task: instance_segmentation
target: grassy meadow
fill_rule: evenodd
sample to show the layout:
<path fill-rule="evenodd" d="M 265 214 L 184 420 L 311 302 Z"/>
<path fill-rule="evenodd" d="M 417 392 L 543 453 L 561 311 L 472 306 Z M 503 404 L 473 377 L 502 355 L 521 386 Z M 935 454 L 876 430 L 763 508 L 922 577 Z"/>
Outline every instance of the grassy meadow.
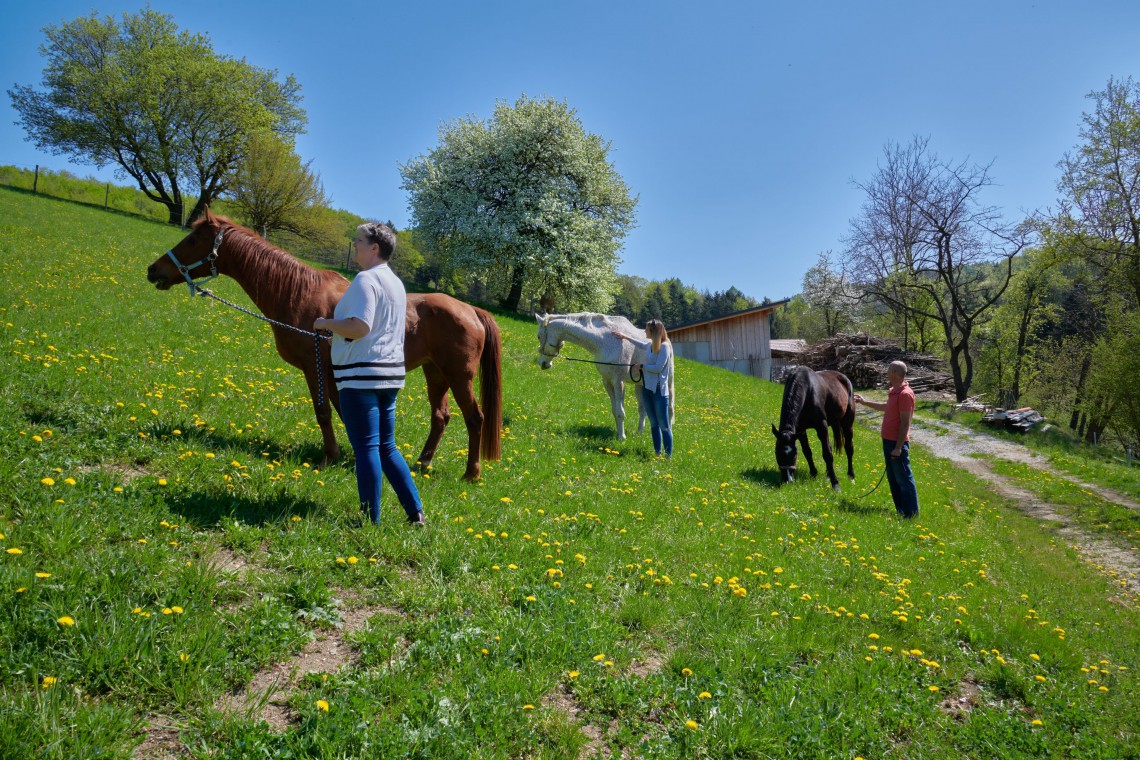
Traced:
<path fill-rule="evenodd" d="M 770 423 L 777 421 L 781 386 L 678 360 L 676 450 L 672 461 L 655 460 L 647 432 L 617 443 L 606 397 L 592 367 L 564 362 L 539 371 L 534 320 L 502 314 L 505 428 L 502 462 L 486 464 L 481 483 L 461 481 L 467 438 L 456 415 L 430 472 L 417 477 L 430 527 L 411 530 L 388 494 L 381 526 L 360 526 L 351 460 L 320 468 L 320 439 L 301 376 L 276 356 L 268 326 L 177 288 L 161 294 L 145 281 L 145 267 L 181 236 L 168 226 L 0 188 L 0 484 L 0 757 L 130 757 L 151 723 L 175 726 L 182 752 L 191 757 L 573 758 L 591 754 L 656 758 L 1140 757 L 1140 602 L 1112 574 L 1086 564 L 1047 530 L 1003 503 L 978 481 L 917 449 L 913 456 L 923 510 L 917 522 L 897 521 L 885 486 L 858 501 L 883 472 L 875 432 L 856 427 L 856 482 L 834 495 L 823 476 L 777 490 Z M 380 610 L 350 638 L 358 653 L 339 673 L 305 676 L 288 697 L 291 718 L 284 730 L 219 704 L 220 697 L 297 652 L 360 605 Z M 419 372 L 400 396 L 397 439 L 412 459 L 426 436 L 429 413 Z M 243 559 L 246 571 L 227 571 L 214 560 L 220 551 Z M 235 283 L 225 280 L 218 293 L 245 301 Z"/>

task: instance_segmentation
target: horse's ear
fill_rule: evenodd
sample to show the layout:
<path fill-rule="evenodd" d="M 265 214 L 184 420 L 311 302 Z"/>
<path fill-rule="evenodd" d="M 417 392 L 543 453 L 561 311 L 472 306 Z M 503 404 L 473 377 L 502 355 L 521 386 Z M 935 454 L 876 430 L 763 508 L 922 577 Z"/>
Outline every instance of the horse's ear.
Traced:
<path fill-rule="evenodd" d="M 540 314 L 536 312 L 534 315 L 537 322 L 540 326 L 545 324 L 545 314 Z"/>
<path fill-rule="evenodd" d="M 773 423 L 771 426 L 772 432 L 774 436 L 779 437 L 779 432 L 775 425 Z"/>

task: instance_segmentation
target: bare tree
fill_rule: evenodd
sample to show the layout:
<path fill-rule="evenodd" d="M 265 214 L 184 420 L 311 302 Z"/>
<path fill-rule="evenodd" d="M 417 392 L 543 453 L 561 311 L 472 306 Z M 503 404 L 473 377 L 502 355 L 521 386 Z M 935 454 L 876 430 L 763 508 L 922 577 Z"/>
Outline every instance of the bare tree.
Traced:
<path fill-rule="evenodd" d="M 915 137 L 907 146 L 888 142 L 876 174 L 868 181 L 855 183 L 867 196 L 860 215 L 852 220 L 845 256 L 848 276 L 867 294 L 904 313 L 912 313 L 936 320 L 941 325 L 958 400 L 966 399 L 974 374 L 971 335 L 1006 289 L 1011 278 L 1013 258 L 1028 244 L 1032 227 L 1025 223 L 1015 226 L 1005 223 L 996 207 L 982 205 L 978 197 L 983 189 L 992 184 L 988 166 L 944 163 L 928 148 L 928 138 Z"/>

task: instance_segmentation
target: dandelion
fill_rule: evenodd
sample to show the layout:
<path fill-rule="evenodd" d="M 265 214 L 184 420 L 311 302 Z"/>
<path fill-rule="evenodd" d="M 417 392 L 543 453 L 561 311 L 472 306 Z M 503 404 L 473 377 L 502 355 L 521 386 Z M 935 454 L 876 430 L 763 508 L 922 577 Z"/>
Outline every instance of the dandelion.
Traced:
<path fill-rule="evenodd" d="M 685 726 L 691 730 L 695 730 L 699 728 L 699 724 L 694 720 L 691 719 L 686 721 Z"/>
<path fill-rule="evenodd" d="M 526 704 L 522 706 L 522 710 L 526 711 L 530 711 L 535 709 L 535 706 L 532 704 Z"/>
<path fill-rule="evenodd" d="M 593 660 L 597 662 L 601 662 L 605 660 L 607 656 L 603 653 L 601 653 L 594 656 Z"/>
<path fill-rule="evenodd" d="M 11 555 L 20 555 L 23 553 L 22 549 L 15 547 L 11 547 L 6 550 L 7 553 Z"/>
<path fill-rule="evenodd" d="M 171 609 L 175 614 L 183 614 L 184 611 L 182 607 L 178 606 L 172 606 Z"/>
<path fill-rule="evenodd" d="M 1045 676 L 1040 675 L 1036 675 L 1034 679 L 1038 682 L 1044 682 L 1047 680 Z"/>
<path fill-rule="evenodd" d="M 500 501 L 503 503 L 512 503 L 513 500 L 509 497 L 501 497 Z M 530 709 L 533 709 L 533 706 L 530 706 Z"/>
<path fill-rule="evenodd" d="M 165 615 L 169 615 L 173 614 L 173 609 L 168 607 L 162 610 L 162 614 Z"/>
<path fill-rule="evenodd" d="M 54 486 L 55 482 L 53 478 L 49 477 L 43 477 L 40 482 L 46 486 Z"/>
<path fill-rule="evenodd" d="M 869 634 L 868 638 L 875 640 L 879 639 L 881 637 L 876 633 L 872 633 L 870 634 Z"/>
<path fill-rule="evenodd" d="M 41 572 L 35 573 L 35 577 L 39 579 L 45 579 L 51 577 L 51 573 Z"/>
<path fill-rule="evenodd" d="M 163 478 L 159 478 L 157 482 L 159 486 L 166 486 L 167 484 L 167 479 Z"/>
<path fill-rule="evenodd" d="M 73 618 L 69 616 L 63 616 L 57 619 L 57 623 L 62 626 L 69 627 L 74 626 L 75 622 Z"/>
<path fill-rule="evenodd" d="M 1035 719 L 1031 721 L 1031 725 L 1034 726 L 1042 726 L 1043 722 L 1039 719 Z"/>
<path fill-rule="evenodd" d="M 940 690 L 938 686 L 934 685 L 932 685 L 927 688 L 932 692 L 932 693 L 937 692 Z"/>
<path fill-rule="evenodd" d="M 682 676 L 688 677 L 693 675 L 693 671 L 689 668 L 685 667 L 687 668 L 683 668 L 681 672 Z"/>
<path fill-rule="evenodd" d="M 57 683 L 57 678 L 52 676 L 47 676 L 43 677 L 42 688 L 46 690 Z"/>
<path fill-rule="evenodd" d="M 568 670 L 568 677 L 571 679 L 577 678 L 580 674 L 579 671 L 573 670 L 569 671 Z"/>
<path fill-rule="evenodd" d="M 348 564 L 353 564 L 353 565 L 358 563 L 358 558 L 354 556 L 350 556 L 347 560 Z"/>
<path fill-rule="evenodd" d="M 1030 658 L 1035 661 L 1040 661 L 1040 658 L 1038 654 L 1034 653 L 1032 653 L 1031 655 L 1030 653 Z"/>
<path fill-rule="evenodd" d="M 179 658 L 182 663 L 185 663 L 189 661 L 190 657 L 186 652 L 179 652 Z"/>
<path fill-rule="evenodd" d="M 78 483 L 77 482 L 74 478 L 69 477 L 64 480 L 64 483 L 70 486 L 74 486 Z"/>
<path fill-rule="evenodd" d="M 698 695 L 698 699 L 707 699 L 711 698 L 712 694 L 707 691 L 703 691 Z"/>
<path fill-rule="evenodd" d="M 321 711 L 327 713 L 329 712 L 329 703 L 325 700 L 317 700 L 316 707 Z"/>

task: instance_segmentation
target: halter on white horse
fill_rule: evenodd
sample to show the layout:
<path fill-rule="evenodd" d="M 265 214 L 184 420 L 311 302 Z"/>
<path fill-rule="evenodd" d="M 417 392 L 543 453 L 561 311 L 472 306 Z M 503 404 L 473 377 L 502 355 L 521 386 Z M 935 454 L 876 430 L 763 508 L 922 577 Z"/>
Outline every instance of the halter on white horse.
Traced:
<path fill-rule="evenodd" d="M 642 340 L 646 339 L 644 330 L 638 329 L 625 317 L 591 313 L 576 313 L 561 315 L 537 315 L 539 347 L 538 363 L 542 369 L 549 369 L 566 341 L 586 349 L 592 356 L 610 399 L 618 440 L 625 440 L 624 419 L 625 384 L 630 382 L 629 365 L 643 363 L 646 358 L 646 351 L 614 336 L 611 331 L 615 329 L 625 334 Z M 638 432 L 643 432 L 646 415 L 639 390 L 636 394 L 639 412 Z M 673 393 L 670 387 L 670 416 L 673 417 Z"/>

